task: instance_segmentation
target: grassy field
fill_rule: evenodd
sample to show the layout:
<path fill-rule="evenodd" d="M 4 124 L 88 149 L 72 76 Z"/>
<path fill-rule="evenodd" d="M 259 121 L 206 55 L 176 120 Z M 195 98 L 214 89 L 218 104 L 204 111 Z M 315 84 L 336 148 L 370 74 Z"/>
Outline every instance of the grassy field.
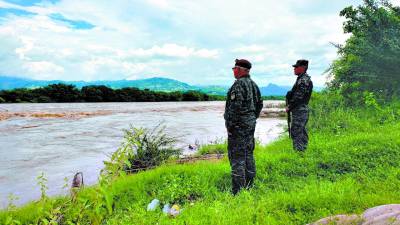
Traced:
<path fill-rule="evenodd" d="M 311 131 L 309 149 L 303 154 L 293 152 L 289 138 L 284 137 L 268 146 L 257 146 L 255 152 L 257 175 L 255 187 L 248 191 L 244 191 L 235 197 L 230 194 L 230 167 L 227 159 L 210 162 L 204 161 L 180 165 L 170 162 L 155 169 L 132 175 L 121 176 L 109 182 L 102 182 L 98 185 L 86 189 L 79 193 L 76 201 L 72 203 L 68 198 L 47 198 L 20 208 L 13 207 L 0 213 L 0 224 L 24 224 L 51 223 L 61 216 L 66 224 L 291 224 L 306 224 L 330 215 L 358 213 L 377 205 L 393 203 L 400 203 L 400 108 L 398 103 L 383 107 L 367 107 L 355 109 L 344 109 L 329 103 L 331 107 L 318 97 L 313 106 L 309 126 Z M 175 218 L 164 215 L 160 208 L 153 212 L 146 211 L 147 204 L 154 198 L 160 199 L 162 205 L 166 203 L 178 203 L 184 210 Z M 201 152 L 223 152 L 227 144 L 203 147 Z"/>

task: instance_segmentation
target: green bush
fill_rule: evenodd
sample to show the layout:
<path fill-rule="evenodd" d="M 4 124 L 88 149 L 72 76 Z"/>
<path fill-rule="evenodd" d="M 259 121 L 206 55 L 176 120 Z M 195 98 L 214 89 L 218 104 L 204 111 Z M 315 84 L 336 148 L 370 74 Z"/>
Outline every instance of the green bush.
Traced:
<path fill-rule="evenodd" d="M 106 171 L 110 172 L 123 171 L 133 173 L 158 166 L 173 156 L 179 156 L 182 150 L 175 148 L 176 139 L 167 135 L 164 126 L 158 125 L 152 129 L 142 128 L 137 128 L 130 125 L 130 129 L 124 130 L 124 140 L 120 148 L 112 154 L 110 161 L 105 162 L 106 167 Z"/>

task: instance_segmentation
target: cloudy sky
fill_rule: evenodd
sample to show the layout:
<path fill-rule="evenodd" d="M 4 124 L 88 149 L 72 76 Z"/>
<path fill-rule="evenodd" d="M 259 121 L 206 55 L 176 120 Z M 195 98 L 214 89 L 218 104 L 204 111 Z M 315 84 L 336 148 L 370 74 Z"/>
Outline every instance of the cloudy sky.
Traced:
<path fill-rule="evenodd" d="M 90 80 L 140 79 L 154 77 L 168 77 L 192 84 L 206 84 L 230 85 L 233 81 L 231 68 L 236 58 L 246 58 L 253 62 L 252 77 L 262 86 L 272 83 L 289 86 L 294 80 L 291 66 L 299 57 L 311 60 L 309 72 L 316 85 L 321 86 L 325 83 L 326 79 L 323 73 L 336 56 L 336 50 L 329 42 L 342 43 L 348 38 L 342 31 L 343 18 L 338 16 L 340 10 L 349 5 L 359 5 L 362 0 L 337 0 L 333 1 L 319 0 L 232 0 L 228 1 L 216 0 L 189 1 L 184 0 L 36 0 L 0 0 L 0 75 L 24 77 L 35 79 Z"/>

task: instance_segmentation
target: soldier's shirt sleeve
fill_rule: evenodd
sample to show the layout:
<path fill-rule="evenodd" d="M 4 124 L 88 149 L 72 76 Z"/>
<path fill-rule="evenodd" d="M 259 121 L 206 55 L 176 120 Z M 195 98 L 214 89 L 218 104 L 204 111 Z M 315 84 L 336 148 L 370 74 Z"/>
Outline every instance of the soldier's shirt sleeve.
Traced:
<path fill-rule="evenodd" d="M 240 114 L 243 100 L 244 100 L 243 93 L 243 88 L 240 84 L 239 82 L 235 82 L 231 88 L 231 89 L 227 97 L 227 102 L 229 102 L 229 104 L 227 104 L 226 113 L 225 111 L 226 126 L 228 129 L 232 127 L 239 119 Z"/>
<path fill-rule="evenodd" d="M 291 110 L 295 108 L 300 104 L 305 101 L 305 99 L 308 93 L 309 89 L 310 82 L 309 79 L 299 79 L 297 86 L 298 84 L 297 90 L 292 93 L 292 97 L 289 102 L 289 110 Z"/>
<path fill-rule="evenodd" d="M 231 89 L 230 87 L 227 93 L 225 107 L 224 116 L 223 114 L 225 122 L 225 127 L 228 128 L 229 115 L 228 111 L 229 113 L 230 101 L 230 95 Z"/>
<path fill-rule="evenodd" d="M 257 100 L 256 107 L 256 118 L 258 118 L 260 114 L 263 107 L 263 100 L 259 89 L 256 85 L 257 98 L 258 102 Z"/>

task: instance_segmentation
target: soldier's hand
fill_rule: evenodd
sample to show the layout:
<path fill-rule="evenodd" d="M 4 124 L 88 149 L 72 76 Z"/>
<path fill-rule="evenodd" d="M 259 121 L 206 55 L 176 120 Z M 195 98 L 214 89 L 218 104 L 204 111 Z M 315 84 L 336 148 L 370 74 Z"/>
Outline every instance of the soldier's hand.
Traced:
<path fill-rule="evenodd" d="M 289 112 L 289 108 L 287 107 L 285 107 L 285 111 L 288 113 Z"/>

